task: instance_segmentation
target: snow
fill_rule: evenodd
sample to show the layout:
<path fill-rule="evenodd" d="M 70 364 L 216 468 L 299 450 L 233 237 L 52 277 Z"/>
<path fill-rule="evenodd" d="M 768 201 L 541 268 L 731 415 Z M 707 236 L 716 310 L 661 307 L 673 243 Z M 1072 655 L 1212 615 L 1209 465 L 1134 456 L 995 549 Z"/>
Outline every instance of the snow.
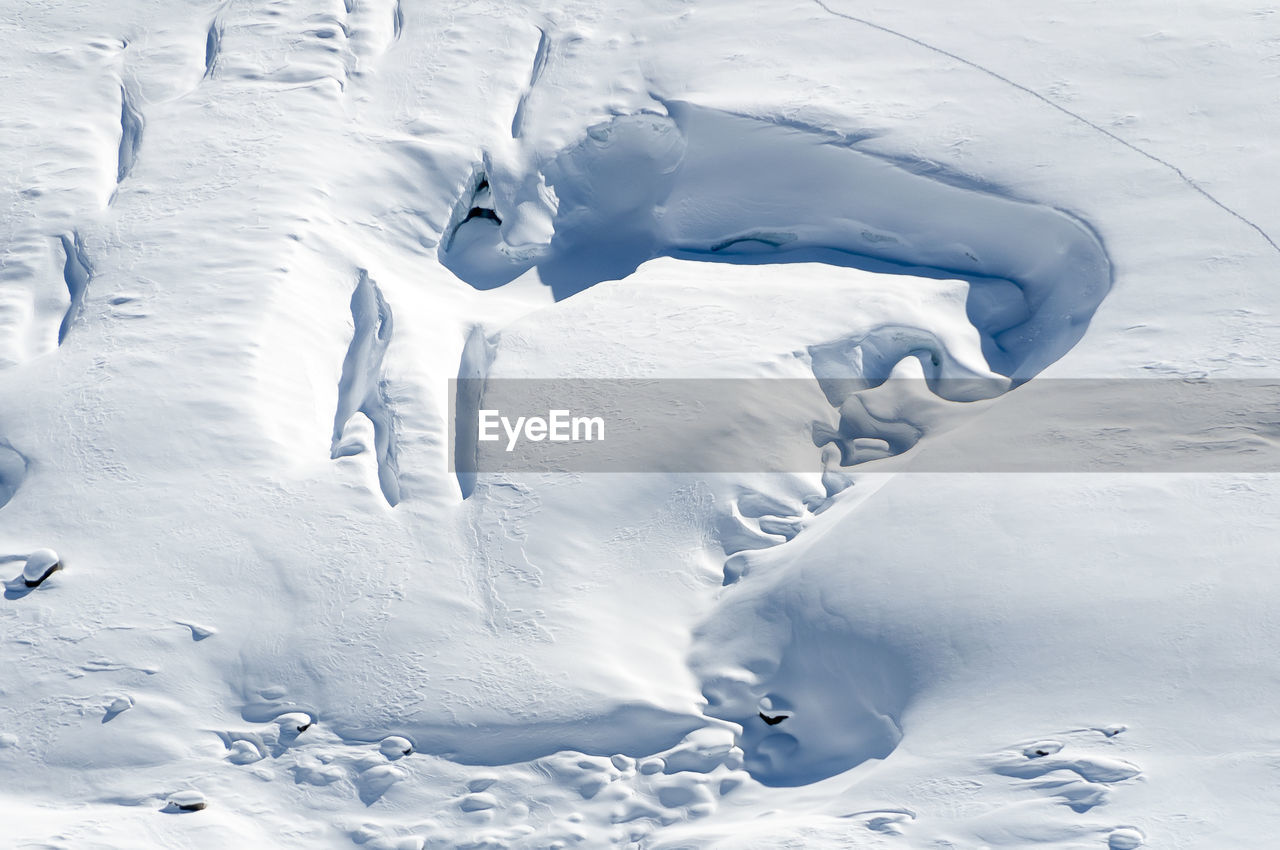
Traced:
<path fill-rule="evenodd" d="M 1201 472 L 1105 472 L 1116 453 L 1087 405 L 1035 440 L 1060 444 L 1078 474 L 985 472 L 1053 403 L 1058 378 L 1130 383 L 1276 378 L 1278 110 L 1270 93 L 1280 15 L 1252 3 L 953 2 L 880 6 L 800 1 L 428 4 L 407 0 L 49 3 L 0 10 L 0 563 L 9 565 L 0 617 L 0 841 L 20 846 L 1108 848 L 1263 846 L 1280 823 L 1274 803 L 1275 477 L 1262 471 L 1275 434 L 1265 413 L 1246 420 L 1257 451 L 1178 446 L 1156 408 L 1131 444 L 1196 454 Z M 659 386 L 668 379 L 798 388 L 737 399 L 746 413 L 612 448 L 625 463 L 609 472 L 489 472 L 470 415 L 523 380 Z M 773 436 L 786 472 L 743 469 L 735 452 Z"/>

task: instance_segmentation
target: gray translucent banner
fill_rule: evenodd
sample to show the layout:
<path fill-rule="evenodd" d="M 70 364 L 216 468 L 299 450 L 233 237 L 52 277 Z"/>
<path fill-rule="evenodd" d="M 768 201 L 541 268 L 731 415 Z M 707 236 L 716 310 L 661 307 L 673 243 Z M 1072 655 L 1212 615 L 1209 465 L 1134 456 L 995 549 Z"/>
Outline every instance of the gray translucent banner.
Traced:
<path fill-rule="evenodd" d="M 1280 472 L 1280 380 L 1202 380 L 1038 379 L 1014 388 L 1005 380 L 685 379 L 473 379 L 450 381 L 450 469 L 462 477 L 488 472 L 812 472 L 839 468 L 869 471 L 965 472 Z"/>

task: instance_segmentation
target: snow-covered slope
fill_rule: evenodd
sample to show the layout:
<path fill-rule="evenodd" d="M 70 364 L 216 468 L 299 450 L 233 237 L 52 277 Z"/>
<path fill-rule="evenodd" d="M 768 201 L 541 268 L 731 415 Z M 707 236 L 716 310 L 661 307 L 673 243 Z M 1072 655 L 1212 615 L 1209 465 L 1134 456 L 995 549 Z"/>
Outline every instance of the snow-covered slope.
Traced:
<path fill-rule="evenodd" d="M 400 0 L 73 3 L 50 0 L 0 9 L 0 579 L 0 845 L 20 847 L 1181 847 L 1266 847 L 1276 829 L 1277 560 L 1272 540 L 1280 484 L 1268 473 L 1026 474 L 888 472 L 853 460 L 981 444 L 1033 388 L 1055 379 L 1277 379 L 1280 221 L 1275 83 L 1280 13 L 1251 3 L 941 3 L 871 7 L 846 1 L 429 4 Z M 760 414 L 654 440 L 725 458 L 765 428 L 822 425 L 829 439 L 792 473 L 653 471 L 488 474 L 452 417 L 480 406 L 483 381 L 778 379 L 798 395 L 741 402 Z M 979 399 L 988 413 L 951 432 L 934 425 Z M 837 396 L 830 381 L 907 383 Z M 955 377 L 990 389 L 963 396 L 938 389 Z"/>

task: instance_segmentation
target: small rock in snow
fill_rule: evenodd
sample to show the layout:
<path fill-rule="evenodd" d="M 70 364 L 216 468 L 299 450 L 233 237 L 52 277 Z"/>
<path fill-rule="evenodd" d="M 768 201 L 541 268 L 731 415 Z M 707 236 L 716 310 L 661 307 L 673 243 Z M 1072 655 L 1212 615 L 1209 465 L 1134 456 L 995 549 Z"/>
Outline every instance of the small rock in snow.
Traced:
<path fill-rule="evenodd" d="M 166 807 L 166 811 L 179 812 L 193 812 L 205 809 L 207 805 L 204 795 L 198 791 L 191 790 L 177 792 L 169 796 Z"/>
<path fill-rule="evenodd" d="M 413 744 L 407 739 L 400 736 L 390 736 L 382 740 L 379 750 L 387 759 L 394 760 L 413 753 Z"/>
<path fill-rule="evenodd" d="M 37 587 L 55 572 L 61 570 L 63 566 L 59 557 L 56 552 L 50 549 L 40 549 L 28 554 L 23 572 L 23 579 L 26 587 L 31 588 Z"/>
<path fill-rule="evenodd" d="M 1050 740 L 1044 740 L 1035 742 L 1029 745 L 1022 750 L 1023 755 L 1028 758 L 1034 759 L 1056 754 L 1063 749 L 1063 744 L 1059 742 Z"/>
<path fill-rule="evenodd" d="M 290 712 L 276 716 L 275 721 L 283 733 L 294 735 L 304 732 L 314 723 L 313 719 L 309 714 L 302 712 Z"/>

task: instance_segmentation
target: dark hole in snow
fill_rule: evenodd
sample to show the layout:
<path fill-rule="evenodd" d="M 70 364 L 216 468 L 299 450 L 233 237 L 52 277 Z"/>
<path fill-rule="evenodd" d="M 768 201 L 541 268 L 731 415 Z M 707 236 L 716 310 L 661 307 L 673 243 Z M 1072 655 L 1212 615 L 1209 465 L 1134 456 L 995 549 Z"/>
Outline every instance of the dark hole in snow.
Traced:
<path fill-rule="evenodd" d="M 780 715 L 767 715 L 763 712 L 759 712 L 758 715 L 767 725 L 772 726 L 777 725 L 786 719 L 789 715 L 784 714 Z"/>
<path fill-rule="evenodd" d="M 497 224 L 501 224 L 501 220 L 495 210 L 478 207 L 472 207 L 468 212 L 464 220 L 464 223 L 473 219 L 480 218 L 491 220 Z"/>

